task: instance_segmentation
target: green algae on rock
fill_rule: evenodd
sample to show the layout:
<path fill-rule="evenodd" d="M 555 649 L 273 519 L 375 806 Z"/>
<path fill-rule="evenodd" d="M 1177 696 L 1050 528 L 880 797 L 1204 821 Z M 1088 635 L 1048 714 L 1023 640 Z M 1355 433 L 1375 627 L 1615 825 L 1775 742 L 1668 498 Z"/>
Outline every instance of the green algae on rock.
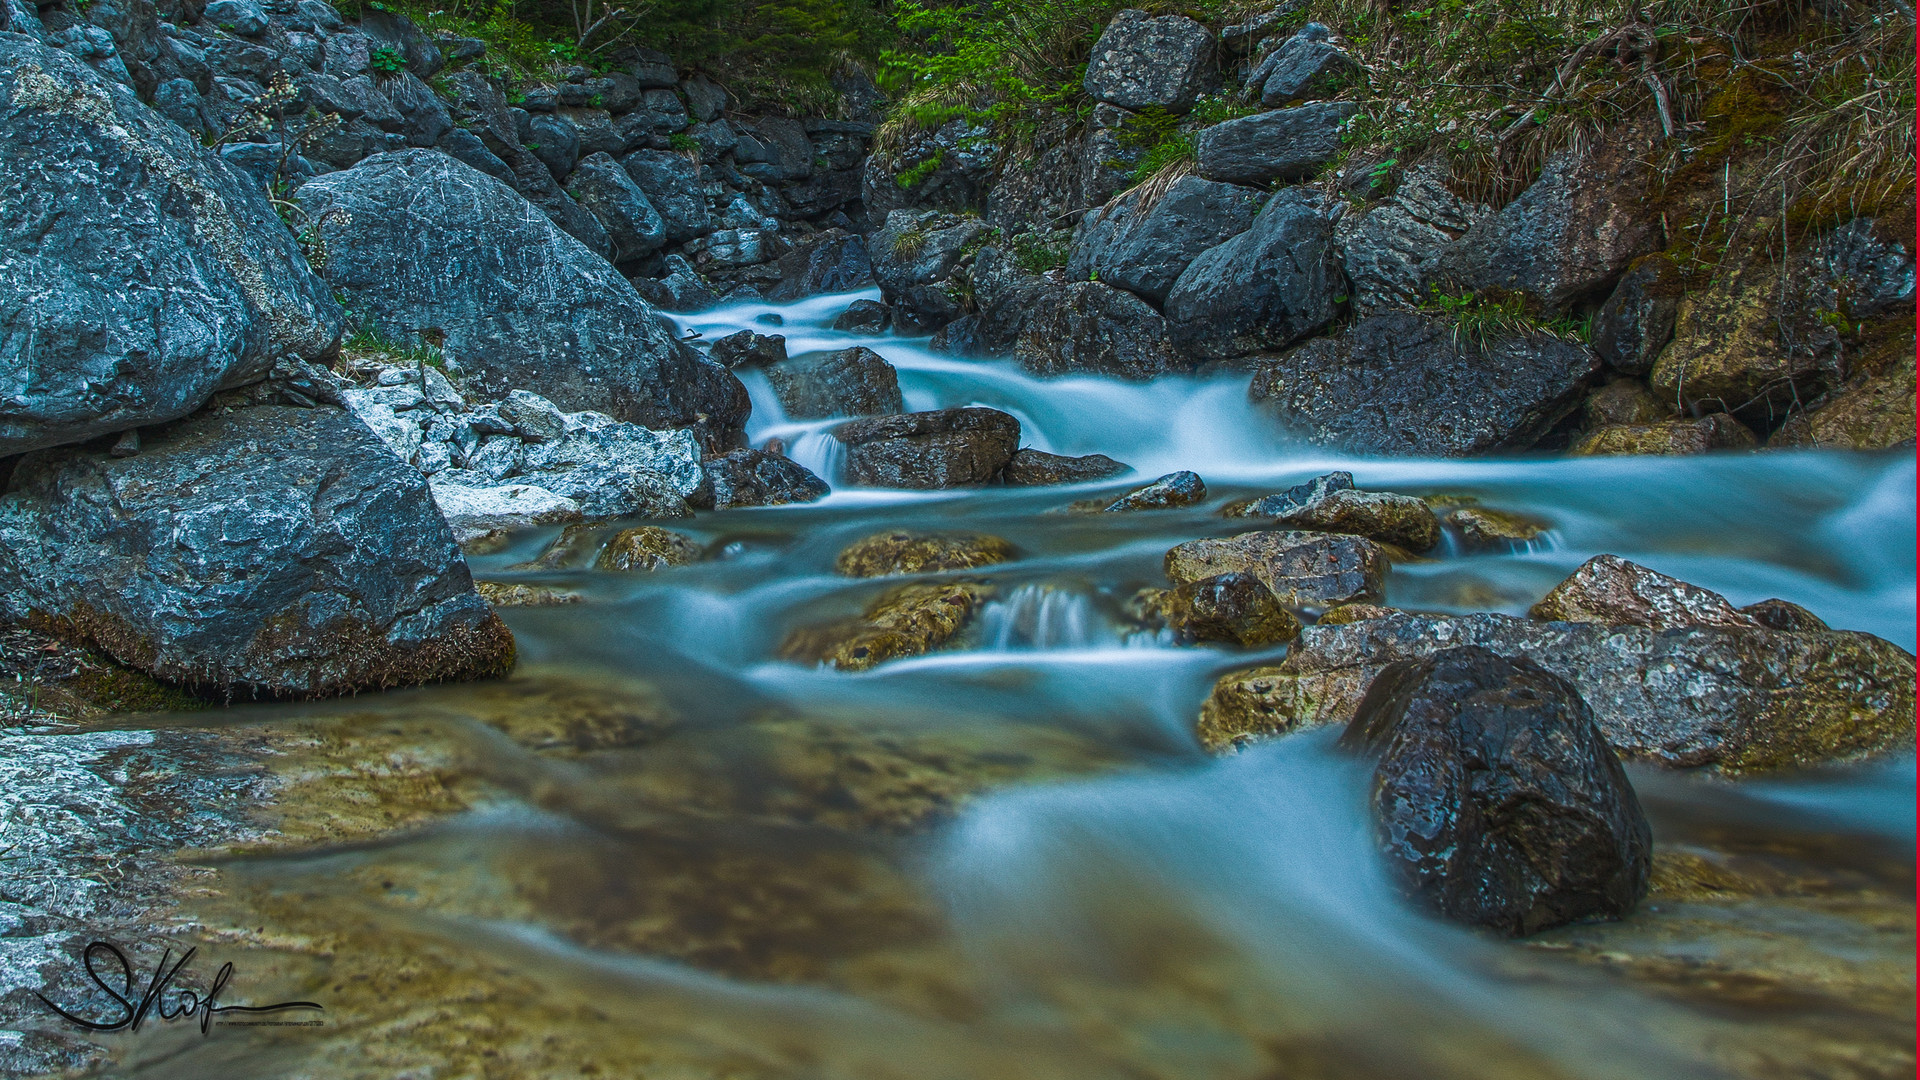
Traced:
<path fill-rule="evenodd" d="M 655 526 L 642 526 L 617 532 L 603 548 L 594 563 L 596 569 L 614 571 L 652 571 L 665 568 L 689 565 L 700 560 L 705 554 L 698 543 L 681 534 Z"/>
<path fill-rule="evenodd" d="M 545 607 L 579 603 L 584 599 L 579 593 L 553 586 L 516 582 L 501 582 L 481 580 L 475 582 L 475 590 L 493 607 Z"/>
<path fill-rule="evenodd" d="M 1676 455 L 1706 453 L 1717 450 L 1751 449 L 1758 441 L 1749 428 L 1727 413 L 1715 413 L 1698 419 L 1657 421 L 1653 423 L 1609 425 L 1598 428 L 1583 436 L 1568 452 L 1576 456 L 1629 455 Z"/>
<path fill-rule="evenodd" d="M 996 591 L 992 585 L 969 582 L 943 582 L 900 586 L 881 595 L 858 617 L 792 631 L 781 645 L 780 654 L 787 659 L 827 664 L 844 671 L 864 671 L 886 660 L 921 655 L 945 643 L 969 623 L 980 605 Z"/>
<path fill-rule="evenodd" d="M 1270 590 L 1251 574 L 1231 572 L 1178 585 L 1160 596 L 1158 603 L 1177 640 L 1184 642 L 1218 642 L 1247 647 L 1274 646 L 1294 639 L 1300 632 L 1300 622 L 1284 608 Z"/>
<path fill-rule="evenodd" d="M 955 535 L 916 533 L 896 530 L 867 536 L 849 545 L 840 552 L 835 562 L 835 572 L 847 577 L 864 578 L 972 569 L 1005 562 L 1015 557 L 1015 548 L 1005 540 L 988 535 Z"/>
<path fill-rule="evenodd" d="M 1611 745 L 1626 759 L 1676 767 L 1705 767 L 1735 773 L 1855 761 L 1913 746 L 1915 718 L 1914 657 L 1870 634 L 1841 631 L 1783 632 L 1764 627 L 1693 626 L 1661 630 L 1646 626 L 1537 621 L 1487 613 L 1464 616 L 1400 614 L 1341 625 L 1307 627 L 1281 664 L 1223 675 L 1202 708 L 1196 729 L 1204 746 L 1221 750 L 1242 739 L 1349 720 L 1377 674 L 1393 661 L 1418 659 L 1458 645 L 1479 645 L 1504 654 L 1526 656 L 1575 684 Z"/>

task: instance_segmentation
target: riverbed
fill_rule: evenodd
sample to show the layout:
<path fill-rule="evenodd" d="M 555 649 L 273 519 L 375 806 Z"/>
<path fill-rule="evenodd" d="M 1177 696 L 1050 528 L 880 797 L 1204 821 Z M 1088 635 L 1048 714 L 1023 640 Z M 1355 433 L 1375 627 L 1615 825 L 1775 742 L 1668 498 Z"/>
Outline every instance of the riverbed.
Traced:
<path fill-rule="evenodd" d="M 741 328 L 786 335 L 790 355 L 866 344 L 896 366 L 908 410 L 984 404 L 1020 418 L 1025 445 L 1060 454 L 1102 453 L 1133 466 L 1133 476 L 1094 486 L 911 493 L 843 488 L 827 422 L 787 422 L 763 377 L 748 371 L 754 445 L 776 438 L 836 488 L 819 504 L 713 512 L 666 525 L 702 543 L 706 561 L 648 574 L 516 569 L 553 538 L 549 529 L 472 560 L 476 577 L 562 587 L 581 603 L 502 611 L 520 644 L 521 671 L 505 684 L 433 688 L 318 705 L 244 708 L 169 721 L 246 741 L 261 762 L 274 830 L 200 854 L 214 874 L 181 904 L 180 933 L 244 978 L 244 996 L 321 1002 L 325 1021 L 313 1028 L 163 1028 L 112 1043 L 117 1074 L 144 1077 L 551 1077 L 1148 1078 L 1895 1077 L 1913 1072 L 1914 758 L 1796 777 L 1738 781 L 1632 769 L 1657 842 L 1653 892 L 1632 918 L 1504 941 L 1441 923 L 1399 898 L 1370 848 L 1363 769 L 1314 731 L 1215 759 L 1198 749 L 1192 721 L 1221 672 L 1285 654 L 1177 646 L 1127 614 L 1173 543 L 1230 532 L 1218 508 L 1343 468 L 1365 489 L 1469 499 L 1549 526 L 1516 550 L 1468 554 L 1454 542 L 1392 568 L 1385 602 L 1405 609 L 1520 613 L 1592 554 L 1613 553 L 1747 603 L 1778 596 L 1830 622 L 1915 647 L 1914 457 L 1784 451 L 1671 458 L 1369 460 L 1301 449 L 1246 400 L 1246 374 L 1127 383 L 1098 378 L 1033 379 L 1007 361 L 954 359 L 915 339 L 830 330 L 854 294 L 680 316 L 681 331 L 710 340 Z M 1014 545 L 1016 560 L 965 574 L 996 589 L 971 626 L 945 649 L 851 675 L 779 659 L 779 642 L 794 627 L 855 613 L 888 586 L 834 574 L 834 555 L 856 538 L 891 528 L 993 534 Z M 1066 503 L 1185 469 L 1203 476 L 1211 497 L 1186 510 L 1061 515 Z"/>

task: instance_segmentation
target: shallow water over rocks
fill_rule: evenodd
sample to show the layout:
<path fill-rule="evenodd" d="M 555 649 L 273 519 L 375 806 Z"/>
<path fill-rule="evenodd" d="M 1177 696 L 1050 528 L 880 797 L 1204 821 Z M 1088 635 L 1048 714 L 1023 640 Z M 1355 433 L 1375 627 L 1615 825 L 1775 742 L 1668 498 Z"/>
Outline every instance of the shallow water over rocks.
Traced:
<path fill-rule="evenodd" d="M 1743 783 L 1630 769 L 1655 831 L 1653 893 L 1624 923 L 1567 926 L 1515 944 L 1439 923 L 1400 901 L 1368 843 L 1364 771 L 1318 730 L 1215 759 L 1198 750 L 1192 723 L 1215 676 L 1285 651 L 1179 647 L 1137 619 L 1135 594 L 1167 585 L 1160 560 L 1174 543 L 1243 530 L 1218 509 L 1343 468 L 1365 489 L 1469 499 L 1549 526 L 1514 550 L 1469 550 L 1450 526 L 1430 555 L 1395 562 L 1385 602 L 1421 611 L 1520 613 L 1592 554 L 1611 552 L 1747 603 L 1776 596 L 1913 649 L 1914 468 L 1911 456 L 1774 453 L 1663 459 L 1367 460 L 1294 450 L 1246 400 L 1246 378 L 1036 381 L 1009 363 L 951 359 L 909 339 L 828 330 L 856 294 L 682 316 L 706 341 L 743 327 L 785 334 L 790 356 L 866 344 L 894 364 L 908 409 L 985 405 L 1017 415 L 1029 447 L 1125 461 L 1135 473 L 1091 486 L 908 493 L 840 488 L 826 422 L 783 420 L 764 376 L 748 370 L 754 444 L 776 437 L 837 487 L 821 504 L 716 512 L 666 524 L 704 547 L 707 560 L 651 573 L 526 569 L 557 529 L 471 560 L 477 578 L 565 588 L 580 603 L 505 610 L 524 664 L 511 681 L 184 717 L 255 749 L 278 832 L 234 837 L 178 917 L 212 964 L 233 960 L 249 995 L 325 1003 L 322 1028 L 158 1029 L 111 1044 L 119 1076 L 498 1077 L 1196 1078 L 1891 1077 L 1913 1073 L 1913 759 Z M 993 534 L 1014 545 L 1012 560 L 936 576 L 988 584 L 993 594 L 945 648 L 852 675 L 777 658 L 794 628 L 857 615 L 903 579 L 842 577 L 833 564 L 846 545 L 884 529 Z M 1048 512 L 1185 468 L 1205 478 L 1210 498 L 1183 510 L 1075 515 Z"/>

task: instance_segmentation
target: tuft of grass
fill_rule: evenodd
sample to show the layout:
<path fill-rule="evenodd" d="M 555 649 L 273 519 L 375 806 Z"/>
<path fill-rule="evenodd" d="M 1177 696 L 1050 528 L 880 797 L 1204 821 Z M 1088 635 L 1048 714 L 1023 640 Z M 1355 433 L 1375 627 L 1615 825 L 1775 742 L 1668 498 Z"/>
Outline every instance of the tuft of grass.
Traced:
<path fill-rule="evenodd" d="M 1456 338 L 1465 337 L 1482 344 L 1501 339 L 1545 334 L 1565 340 L 1586 343 L 1591 340 L 1591 316 L 1564 315 L 1548 319 L 1536 318 L 1521 295 L 1481 296 L 1470 294 L 1449 294 L 1438 285 L 1431 285 L 1429 297 L 1421 304 L 1421 309 L 1437 315 L 1451 323 Z"/>

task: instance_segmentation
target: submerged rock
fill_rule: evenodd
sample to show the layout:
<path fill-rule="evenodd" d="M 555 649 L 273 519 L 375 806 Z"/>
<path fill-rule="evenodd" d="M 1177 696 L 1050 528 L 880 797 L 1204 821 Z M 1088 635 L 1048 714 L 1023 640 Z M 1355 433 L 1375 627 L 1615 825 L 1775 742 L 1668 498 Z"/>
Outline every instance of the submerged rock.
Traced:
<path fill-rule="evenodd" d="M 835 318 L 831 328 L 841 331 L 877 334 L 887 331 L 891 323 L 891 309 L 882 302 L 864 299 L 855 301 L 843 312 Z"/>
<path fill-rule="evenodd" d="M 861 578 L 972 569 L 1004 562 L 1016 556 L 1013 546 L 1001 538 L 985 535 L 947 535 L 891 531 L 867 536 L 847 546 L 836 558 L 835 571 L 845 576 Z"/>
<path fill-rule="evenodd" d="M 827 664 L 842 671 L 861 672 L 887 660 L 922 655 L 947 642 L 970 622 L 979 607 L 995 590 L 989 585 L 965 581 L 903 585 L 882 595 L 857 618 L 797 630 L 790 634 L 779 649 L 785 659 Z"/>
<path fill-rule="evenodd" d="M 1011 415 L 992 409 L 974 407 L 906 414 L 849 422 L 833 429 L 834 437 L 847 447 L 846 472 L 850 480 L 860 486 L 923 489 L 937 489 L 984 484 L 1002 471 L 1019 446 L 1020 422 Z"/>
<path fill-rule="evenodd" d="M 713 361 L 730 369 L 774 366 L 785 362 L 788 358 L 784 335 L 760 335 L 748 329 L 713 340 L 708 354 Z"/>
<path fill-rule="evenodd" d="M 1231 572 L 1248 572 L 1266 586 L 1284 606 L 1295 609 L 1315 608 L 1382 599 L 1388 562 L 1385 553 L 1374 543 L 1361 537 L 1284 531 L 1245 533 L 1235 537 L 1196 540 L 1178 545 L 1167 552 L 1163 563 L 1168 578 L 1179 585 Z"/>
<path fill-rule="evenodd" d="M 1660 421 L 1652 423 L 1603 426 L 1582 437 L 1568 452 L 1577 456 L 1645 455 L 1685 455 L 1705 453 L 1717 450 L 1750 449 L 1758 444 L 1753 432 L 1732 416 L 1725 413 L 1715 413 L 1698 419 Z"/>
<path fill-rule="evenodd" d="M 1574 684 L 1614 749 L 1628 759 L 1677 767 L 1710 767 L 1735 773 L 1855 760 L 1912 746 L 1914 731 L 1914 657 L 1872 635 L 1841 631 L 1782 632 L 1771 628 L 1698 626 L 1668 629 L 1629 625 L 1539 621 L 1489 613 L 1455 616 L 1402 613 L 1341 625 L 1307 627 L 1282 664 L 1228 674 L 1218 682 L 1196 725 L 1202 743 L 1217 750 L 1243 739 L 1352 719 L 1366 688 L 1389 662 L 1421 659 L 1448 648 L 1475 644 L 1505 655 L 1526 656 Z"/>
<path fill-rule="evenodd" d="M 1245 572 L 1231 572 L 1177 585 L 1159 600 L 1160 610 L 1177 640 L 1184 642 L 1223 642 L 1245 647 L 1258 647 L 1283 643 L 1296 638 L 1301 629 L 1299 622 L 1258 578 Z"/>
<path fill-rule="evenodd" d="M 1075 502 L 1068 509 L 1075 513 L 1099 513 L 1178 508 L 1203 503 L 1207 497 L 1207 488 L 1198 474 L 1188 471 L 1181 471 L 1161 477 L 1149 484 L 1126 493 L 1116 498 L 1103 497 Z"/>
<path fill-rule="evenodd" d="M 327 245 L 326 277 L 389 339 L 439 342 L 475 392 L 495 399 L 516 388 L 537 392 L 567 410 L 591 410 L 652 428 L 697 427 L 705 445 L 722 449 L 739 435 L 751 406 L 744 388 L 732 374 L 693 351 L 611 266 L 567 235 L 505 184 L 432 150 L 376 154 L 351 169 L 317 178 L 300 187 L 297 197 Z"/>
<path fill-rule="evenodd" d="M 859 346 L 813 356 L 767 367 L 766 374 L 787 417 L 796 420 L 823 419 L 831 417 L 889 415 L 899 414 L 904 407 L 896 372 L 890 364 L 871 349 Z"/>
<path fill-rule="evenodd" d="M 190 135 L 65 52 L 15 35 L 0 43 L 0 225 L 0 375 L 8 396 L 0 426 L 0 457 L 177 419 L 200 407 L 214 392 L 263 378 L 278 357 L 319 358 L 336 346 L 343 313 L 251 178 L 205 151 Z"/>
<path fill-rule="evenodd" d="M 1451 510 L 1445 521 L 1457 529 L 1463 547 L 1469 550 L 1511 549 L 1531 543 L 1547 530 L 1547 526 L 1514 513 L 1476 506 L 1467 506 Z"/>
<path fill-rule="evenodd" d="M 1661 629 L 1700 626 L 1743 628 L 1761 625 L 1752 617 L 1737 611 L 1720 595 L 1607 553 L 1590 558 L 1530 609 L 1529 616 L 1546 621 L 1589 622 L 1610 625 L 1638 625 Z"/>
<path fill-rule="evenodd" d="M 494 607 L 540 607 L 559 606 L 580 603 L 584 598 L 578 593 L 552 586 L 514 582 L 483 581 L 475 582 L 475 589 L 481 597 Z"/>
<path fill-rule="evenodd" d="M 1341 471 L 1316 478 L 1282 493 L 1230 505 L 1222 511 L 1225 516 L 1273 518 L 1274 524 L 1288 528 L 1352 534 L 1397 545 L 1415 553 L 1431 550 L 1439 540 L 1439 522 L 1424 500 L 1398 494 L 1361 491 L 1353 487 L 1352 473 Z"/>
<path fill-rule="evenodd" d="M 1584 918 L 1624 918 L 1647 892 L 1651 865 L 1651 829 L 1618 760 L 1595 726 L 1590 710 L 1573 684 L 1523 657 L 1509 658 L 1476 646 L 1445 650 L 1423 660 L 1391 664 L 1377 676 L 1341 742 L 1377 757 L 1370 795 L 1376 838 L 1390 870 L 1406 890 L 1452 919 L 1519 937 Z"/>
<path fill-rule="evenodd" d="M 712 491 L 713 509 L 720 510 L 736 507 L 770 506 L 814 502 L 830 494 L 829 485 L 803 466 L 782 455 L 758 449 L 742 448 L 705 460 L 703 466 Z"/>
<path fill-rule="evenodd" d="M 1002 471 L 1001 480 L 1009 486 L 1047 486 L 1086 483 L 1114 477 L 1131 471 L 1129 466 L 1100 454 L 1072 457 L 1051 454 L 1030 448 L 1023 448 L 1014 454 Z"/>
<path fill-rule="evenodd" d="M 595 569 L 611 571 L 653 571 L 665 568 L 689 565 L 702 559 L 705 554 L 700 544 L 685 535 L 654 526 L 644 526 L 620 531 L 610 538 L 595 560 Z"/>
<path fill-rule="evenodd" d="M 139 454 L 121 458 L 74 449 L 36 452 L 17 463 L 0 506 L 0 573 L 8 616 L 49 620 L 76 639 L 92 642 L 117 661 L 166 680 L 249 694 L 323 696 L 423 682 L 500 675 L 513 664 L 513 638 L 474 591 L 466 564 L 419 474 L 398 462 L 366 429 L 340 410 L 260 407 L 203 415 L 148 433 Z"/>
<path fill-rule="evenodd" d="M 1531 446 L 1577 406 L 1588 380 L 1599 368 L 1598 358 L 1583 345 L 1544 335 L 1505 338 L 1484 343 L 1457 332 L 1442 319 L 1406 312 L 1365 317 L 1337 336 L 1316 339 L 1276 358 L 1261 360 L 1248 393 L 1311 443 L 1373 454 L 1463 456 Z"/>

